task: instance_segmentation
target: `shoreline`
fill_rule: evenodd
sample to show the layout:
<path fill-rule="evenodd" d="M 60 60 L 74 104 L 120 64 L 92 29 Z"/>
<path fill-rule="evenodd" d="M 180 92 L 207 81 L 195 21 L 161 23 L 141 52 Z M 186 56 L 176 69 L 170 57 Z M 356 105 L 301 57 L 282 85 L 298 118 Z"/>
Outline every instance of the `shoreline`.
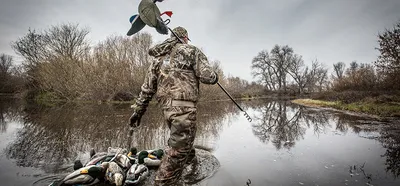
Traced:
<path fill-rule="evenodd" d="M 365 115 L 376 118 L 400 118 L 400 105 L 396 103 L 384 103 L 362 102 L 358 102 L 350 103 L 346 104 L 339 101 L 329 101 L 310 99 L 295 99 L 290 101 L 293 103 L 304 106 L 318 108 L 328 108 L 344 112 L 350 112 L 350 114 L 355 114 L 359 115 L 360 114 Z"/>

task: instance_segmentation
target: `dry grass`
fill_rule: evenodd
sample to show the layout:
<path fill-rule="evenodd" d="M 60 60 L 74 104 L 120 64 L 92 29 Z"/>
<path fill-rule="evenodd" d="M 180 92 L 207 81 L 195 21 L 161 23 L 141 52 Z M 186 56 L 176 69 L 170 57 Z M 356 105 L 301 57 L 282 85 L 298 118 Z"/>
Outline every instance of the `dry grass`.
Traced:
<path fill-rule="evenodd" d="M 378 102 L 372 100 L 368 101 L 363 101 L 346 104 L 339 101 L 327 101 L 307 99 L 298 99 L 291 101 L 294 103 L 306 106 L 315 107 L 326 107 L 333 108 L 341 110 L 345 110 L 354 112 L 363 113 L 374 115 L 382 117 L 400 117 L 400 106 L 398 103 L 392 104 L 394 103 L 376 103 Z"/>

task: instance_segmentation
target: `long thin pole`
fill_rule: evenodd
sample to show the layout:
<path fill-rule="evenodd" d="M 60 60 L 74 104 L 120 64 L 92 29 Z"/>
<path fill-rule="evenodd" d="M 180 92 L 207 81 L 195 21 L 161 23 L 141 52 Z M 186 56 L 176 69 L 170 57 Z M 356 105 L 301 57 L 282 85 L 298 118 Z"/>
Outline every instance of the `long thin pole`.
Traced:
<path fill-rule="evenodd" d="M 218 81 L 217 83 L 218 85 L 228 96 L 236 105 L 241 111 L 244 111 L 232 97 Z"/>

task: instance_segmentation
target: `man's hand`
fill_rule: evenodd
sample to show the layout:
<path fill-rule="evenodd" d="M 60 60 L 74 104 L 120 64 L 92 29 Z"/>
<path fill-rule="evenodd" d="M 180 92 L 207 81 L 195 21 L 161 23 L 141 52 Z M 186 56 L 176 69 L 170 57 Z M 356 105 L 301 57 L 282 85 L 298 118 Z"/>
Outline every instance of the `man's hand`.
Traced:
<path fill-rule="evenodd" d="M 135 113 L 134 111 L 130 118 L 130 126 L 136 128 L 134 127 L 138 127 L 140 124 L 140 122 L 142 115 L 135 111 Z"/>

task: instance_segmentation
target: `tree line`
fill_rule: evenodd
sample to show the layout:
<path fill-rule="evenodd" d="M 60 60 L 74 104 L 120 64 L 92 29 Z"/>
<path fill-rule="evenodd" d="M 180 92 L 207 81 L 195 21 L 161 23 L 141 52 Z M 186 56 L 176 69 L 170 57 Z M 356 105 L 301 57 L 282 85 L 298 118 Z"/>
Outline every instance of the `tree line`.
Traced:
<path fill-rule="evenodd" d="M 64 24 L 51 27 L 41 32 L 29 29 L 28 33 L 14 41 L 11 45 L 17 55 L 24 59 L 21 66 L 12 65 L 13 59 L 10 55 L 1 54 L 0 75 L 2 80 L 0 86 L 0 92 L 9 93 L 19 93 L 22 97 L 31 98 L 39 98 L 57 100 L 121 100 L 125 101 L 134 99 L 138 94 L 148 68 L 152 59 L 147 53 L 149 48 L 154 44 L 153 39 L 149 33 L 143 32 L 131 37 L 112 35 L 92 47 L 87 37 L 90 32 L 87 28 L 82 28 L 75 24 Z M 231 92 L 234 97 L 241 97 L 245 94 L 262 94 L 257 92 L 259 87 L 255 82 L 249 82 L 237 77 L 225 76 L 219 61 L 211 61 L 210 63 L 220 76 L 219 81 Z M 227 98 L 217 86 L 201 86 L 202 98 L 207 99 L 216 99 Z M 253 90 L 252 93 L 245 90 Z"/>
<path fill-rule="evenodd" d="M 346 66 L 343 62 L 339 62 L 334 65 L 333 85 L 333 89 L 337 91 L 355 90 L 360 91 L 382 90 L 389 91 L 396 91 L 400 90 L 400 21 L 391 29 L 387 29 L 382 33 L 378 34 L 378 45 L 377 49 L 380 53 L 377 59 L 372 63 L 359 63 L 356 61 L 351 62 L 347 69 Z"/>
<path fill-rule="evenodd" d="M 146 72 L 152 59 L 147 53 L 148 49 L 155 43 L 149 33 L 143 32 L 131 37 L 112 35 L 92 46 L 87 37 L 90 32 L 87 28 L 82 28 L 75 24 L 61 24 L 49 28 L 41 32 L 29 29 L 28 33 L 12 42 L 11 46 L 18 56 L 22 57 L 23 61 L 21 65 L 15 65 L 11 56 L 4 54 L 0 54 L 0 93 L 16 93 L 26 98 L 37 98 L 69 100 L 132 100 L 138 94 Z M 330 75 L 328 68 L 321 62 L 316 59 L 312 61 L 307 65 L 300 54 L 296 54 L 293 48 L 287 45 L 276 45 L 270 50 L 262 50 L 251 61 L 252 75 L 256 81 L 250 82 L 234 76 L 226 76 L 219 61 L 211 61 L 211 65 L 220 76 L 219 81 L 230 92 L 233 97 L 247 97 L 260 96 L 272 93 L 279 93 L 296 95 L 330 91 L 337 91 L 392 90 L 400 90 L 400 21 L 391 29 L 387 29 L 382 33 L 378 34 L 378 50 L 380 54 L 376 61 L 372 63 L 360 63 L 354 60 L 347 68 L 344 62 L 333 63 L 333 71 Z M 202 99 L 223 99 L 228 97 L 216 86 L 210 86 L 200 85 Z"/>
<path fill-rule="evenodd" d="M 345 62 L 338 62 L 333 65 L 333 71 L 331 75 L 328 74 L 328 69 L 321 63 L 317 60 L 312 61 L 310 66 L 306 66 L 301 55 L 295 53 L 293 49 L 287 45 L 275 45 L 270 51 L 266 50 L 259 52 L 257 56 L 253 58 L 251 67 L 253 77 L 257 79 L 259 83 L 265 86 L 267 90 L 288 93 L 294 92 L 300 94 L 317 92 L 336 91 L 395 91 L 400 90 L 400 21 L 391 29 L 387 29 L 382 33 L 378 34 L 378 45 L 377 49 L 380 54 L 376 60 L 369 63 L 360 63 L 356 61 L 352 61 L 347 69 Z"/>

